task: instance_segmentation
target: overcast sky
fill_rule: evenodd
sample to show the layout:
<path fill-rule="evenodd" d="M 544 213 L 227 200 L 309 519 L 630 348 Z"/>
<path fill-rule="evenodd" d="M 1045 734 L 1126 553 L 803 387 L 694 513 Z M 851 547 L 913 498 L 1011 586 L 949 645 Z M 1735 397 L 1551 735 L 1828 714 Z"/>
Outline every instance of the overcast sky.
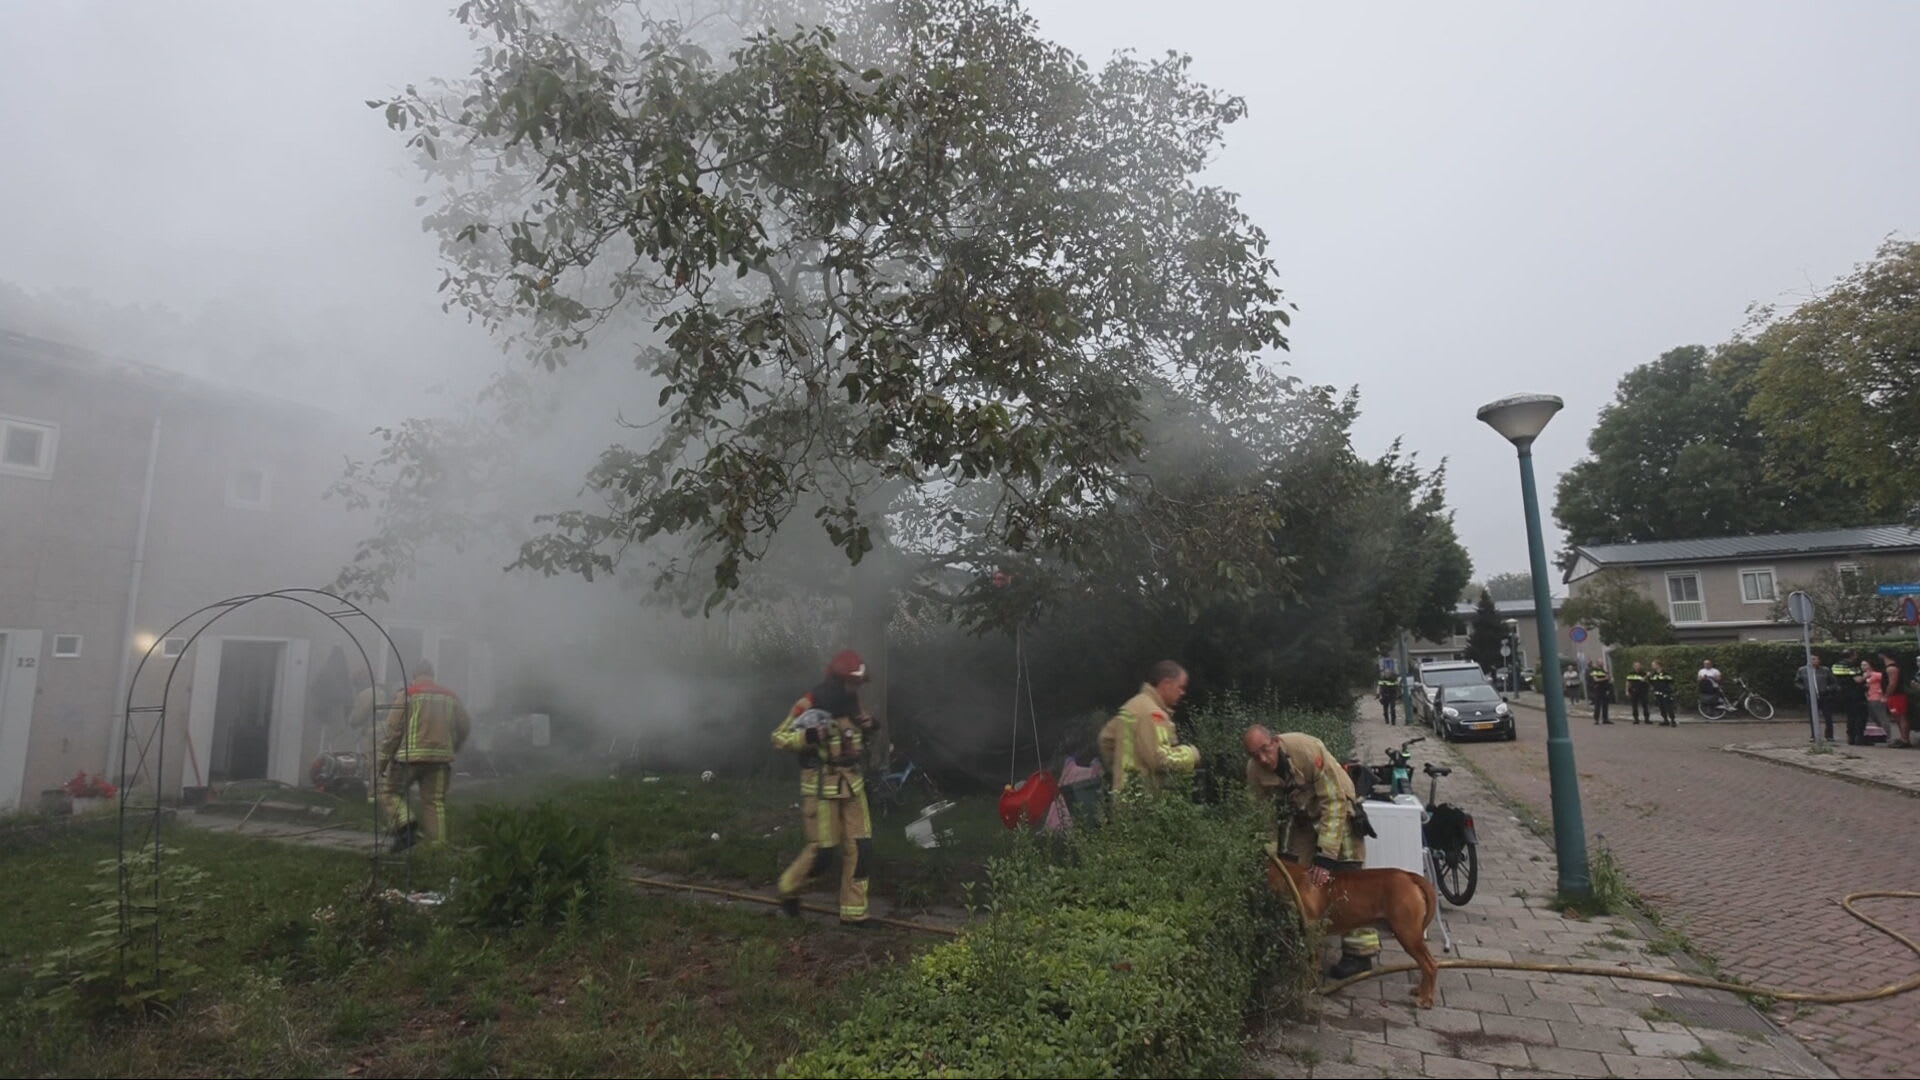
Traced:
<path fill-rule="evenodd" d="M 1234 129 L 1212 180 L 1238 190 L 1268 234 L 1297 312 L 1291 363 L 1299 376 L 1361 388 L 1360 449 L 1374 454 L 1399 435 L 1428 462 L 1447 457 L 1460 531 L 1481 574 L 1524 567 L 1525 549 L 1511 449 L 1472 418 L 1477 404 L 1519 390 L 1560 394 L 1569 406 L 1536 447 L 1546 499 L 1622 373 L 1673 345 L 1724 341 L 1753 301 L 1793 301 L 1868 257 L 1886 234 L 1920 235 L 1919 3 L 1304 4 L 1218 0 L 1029 0 L 1047 33 L 1095 60 L 1120 47 L 1193 53 L 1198 78 L 1247 97 L 1252 115 Z M 321 339 L 348 325 L 400 356 L 484 350 L 471 331 L 438 311 L 434 247 L 418 230 L 417 185 L 395 139 L 362 103 L 408 81 L 465 69 L 469 45 L 442 3 L 328 0 L 322 3 L 46 3 L 0 0 L 0 279 L 36 290 L 80 286 L 117 303 L 244 304 Z"/>

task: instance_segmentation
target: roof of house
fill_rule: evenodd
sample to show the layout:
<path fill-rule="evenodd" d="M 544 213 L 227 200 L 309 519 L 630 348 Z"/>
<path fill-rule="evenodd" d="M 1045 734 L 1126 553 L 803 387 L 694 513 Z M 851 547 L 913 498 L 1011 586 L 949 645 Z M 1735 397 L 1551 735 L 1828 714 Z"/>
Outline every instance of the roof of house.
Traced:
<path fill-rule="evenodd" d="M 1534 615 L 1535 607 L 1533 599 L 1495 601 L 1496 610 L 1502 617 L 1529 616 Z M 1477 602 L 1462 602 L 1456 605 L 1456 616 L 1469 617 L 1477 612 Z M 1552 600 L 1554 611 L 1558 611 L 1564 606 L 1565 597 L 1554 596 Z"/>
<path fill-rule="evenodd" d="M 1777 534 L 1577 546 L 1574 552 L 1600 566 L 1676 563 L 1773 556 L 1802 555 L 1852 551 L 1920 549 L 1920 529 L 1898 524 Z"/>
<path fill-rule="evenodd" d="M 97 353 L 92 350 L 42 338 L 0 327 L 0 374 L 8 364 L 31 362 L 90 377 L 124 381 L 157 393 L 173 394 L 212 401 L 247 403 L 338 419 L 326 408 L 242 387 L 238 387 L 153 364 Z"/>

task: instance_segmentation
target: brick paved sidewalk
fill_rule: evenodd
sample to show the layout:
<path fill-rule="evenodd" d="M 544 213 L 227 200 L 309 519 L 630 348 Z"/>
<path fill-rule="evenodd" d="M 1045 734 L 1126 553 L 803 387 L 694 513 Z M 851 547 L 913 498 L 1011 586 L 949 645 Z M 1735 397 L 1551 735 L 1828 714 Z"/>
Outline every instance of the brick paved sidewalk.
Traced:
<path fill-rule="evenodd" d="M 1920 751 L 1901 748 L 1836 746 L 1829 752 L 1814 752 L 1804 740 L 1796 742 L 1778 741 L 1738 743 L 1726 746 L 1725 750 L 1765 761 L 1827 774 L 1851 781 L 1895 789 L 1911 795 L 1920 796 Z"/>
<path fill-rule="evenodd" d="M 1312 1021 L 1278 1026 L 1263 1035 L 1252 1075 L 1283 1077 L 1826 1077 L 1835 1075 L 1791 1038 L 1779 1033 L 1733 995 L 1652 983 L 1548 973 L 1442 970 L 1436 1008 L 1417 1011 L 1409 998 L 1415 973 L 1387 976 L 1357 985 L 1335 997 L 1314 999 Z M 1555 873 L 1551 848 L 1520 823 L 1450 748 L 1431 739 L 1416 748 L 1415 757 L 1456 767 L 1440 785 L 1441 798 L 1469 808 L 1479 829 L 1479 890 L 1463 910 L 1441 904 L 1460 958 L 1614 965 L 1677 971 L 1676 959 L 1661 954 L 1640 923 L 1622 916 L 1573 921 L 1552 908 Z M 1390 727 L 1369 716 L 1355 728 L 1365 760 L 1384 760 L 1381 749 L 1425 730 Z M 1387 964 L 1407 960 L 1385 931 Z M 1444 958 L 1437 925 L 1428 934 L 1436 956 Z"/>

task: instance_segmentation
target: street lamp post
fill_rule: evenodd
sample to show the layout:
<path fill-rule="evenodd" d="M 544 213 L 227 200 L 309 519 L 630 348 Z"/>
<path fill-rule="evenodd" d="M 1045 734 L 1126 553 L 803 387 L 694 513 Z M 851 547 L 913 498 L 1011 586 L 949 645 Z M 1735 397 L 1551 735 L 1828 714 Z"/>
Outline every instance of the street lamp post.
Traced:
<path fill-rule="evenodd" d="M 1480 407 L 1477 416 L 1516 446 L 1518 454 L 1541 654 L 1539 663 L 1547 712 L 1548 735 L 1547 744 L 1559 892 L 1564 899 L 1586 899 L 1592 893 L 1577 775 L 1563 689 L 1558 678 L 1546 677 L 1559 671 L 1557 628 L 1553 611 L 1531 450 L 1532 443 L 1563 404 L 1559 397 L 1547 395 L 1516 395 Z"/>

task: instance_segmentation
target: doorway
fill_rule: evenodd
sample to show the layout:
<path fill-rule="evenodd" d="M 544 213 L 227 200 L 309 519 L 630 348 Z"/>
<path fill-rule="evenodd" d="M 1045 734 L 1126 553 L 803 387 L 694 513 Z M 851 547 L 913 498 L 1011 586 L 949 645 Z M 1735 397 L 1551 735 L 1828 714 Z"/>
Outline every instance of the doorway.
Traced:
<path fill-rule="evenodd" d="M 219 661 L 212 748 L 209 763 L 209 779 L 214 782 L 268 778 L 272 735 L 285 643 L 274 641 L 252 641 L 228 639 L 224 642 Z"/>

